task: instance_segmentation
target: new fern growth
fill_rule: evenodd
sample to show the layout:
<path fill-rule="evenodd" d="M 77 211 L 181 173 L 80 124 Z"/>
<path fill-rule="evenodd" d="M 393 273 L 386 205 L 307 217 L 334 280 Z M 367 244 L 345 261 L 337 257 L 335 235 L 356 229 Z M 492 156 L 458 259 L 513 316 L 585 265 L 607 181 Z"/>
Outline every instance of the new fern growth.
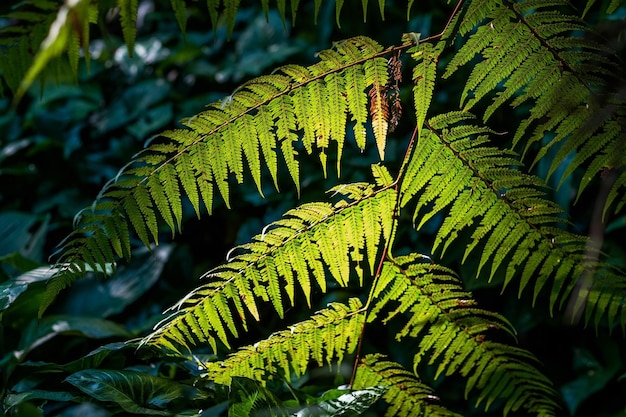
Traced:
<path fill-rule="evenodd" d="M 94 203 L 76 216 L 74 232 L 60 245 L 59 270 L 49 286 L 41 309 L 46 308 L 61 290 L 88 270 L 104 270 L 121 258 L 129 259 L 133 252 L 131 232 L 147 247 L 159 243 L 162 223 L 174 234 L 182 229 L 184 200 L 189 202 L 198 217 L 212 212 L 218 193 L 228 207 L 232 190 L 250 176 L 261 196 L 268 185 L 281 189 L 278 173 L 286 171 L 300 193 L 300 160 L 314 155 L 326 176 L 328 155 L 335 151 L 339 174 L 346 140 L 351 136 L 360 151 L 374 143 L 383 162 L 394 127 L 409 104 L 400 102 L 400 89 L 411 88 L 414 110 L 407 118 L 414 132 L 398 171 L 392 174 L 382 165 L 374 165 L 372 181 L 338 185 L 330 190 L 342 199 L 300 204 L 266 227 L 249 242 L 233 248 L 224 263 L 204 273 L 200 285 L 177 303 L 142 343 L 164 347 L 184 357 L 198 346 L 210 348 L 219 359 L 201 362 L 206 379 L 226 386 L 243 377 L 260 381 L 301 376 L 312 366 L 354 360 L 353 389 L 364 390 L 383 385 L 388 415 L 407 415 L 417 412 L 454 415 L 418 374 L 428 368 L 436 379 L 455 376 L 465 381 L 465 397 L 484 410 L 497 406 L 506 414 L 517 411 L 538 415 L 555 415 L 559 407 L 558 395 L 534 355 L 516 344 L 516 331 L 503 315 L 481 308 L 451 267 L 474 259 L 474 275 L 506 289 L 514 285 L 519 296 L 531 290 L 534 302 L 547 295 L 547 310 L 556 315 L 572 296 L 576 311 L 584 311 L 587 323 L 626 326 L 624 273 L 605 259 L 588 237 L 576 233 L 549 194 L 549 177 L 569 158 L 563 177 L 579 172 L 578 195 L 589 191 L 589 184 L 608 172 L 614 179 L 604 208 L 605 216 L 622 213 L 625 205 L 624 95 L 610 92 L 610 85 L 621 82 L 621 63 L 565 1 L 460 1 L 442 35 L 424 39 L 409 33 L 388 49 L 365 37 L 346 39 L 319 53 L 317 63 L 307 67 L 289 65 L 243 84 L 236 92 L 182 122 L 186 128 L 163 132 L 139 153 L 103 188 Z M 267 306 L 282 320 L 291 306 L 315 306 L 314 295 L 326 293 L 331 285 L 356 289 L 364 296 L 329 306 L 254 344 L 241 347 L 237 342 L 253 321 L 266 320 Z M 411 341 L 411 371 L 379 354 L 365 355 L 359 349 L 370 325 L 388 327 L 397 341 Z M 433 116 L 432 99 L 448 77 L 470 63 L 474 66 L 460 94 L 461 109 Z M 431 257 L 416 253 L 396 257 L 397 230 L 417 232 L 427 226 L 435 228 Z M 486 125 L 506 104 L 526 117 L 519 126 L 510 126 L 511 134 L 497 132 Z M 136 1 L 120 2 L 125 39 L 132 46 Z M 546 179 L 533 173 L 533 166 L 550 158 Z M 224 1 L 224 10 L 231 24 L 239 2 Z M 172 1 L 179 24 L 184 27 L 184 2 Z M 221 2 L 208 1 L 214 25 Z M 402 81 L 402 64 L 411 67 L 411 81 Z M 589 279 L 579 292 L 574 291 L 583 276 Z M 459 258 L 449 253 L 463 245 Z M 456 39 L 464 40 L 460 49 L 454 51 Z M 285 2 L 279 2 L 280 13 L 285 17 Z M 290 3 L 295 17 L 298 1 Z"/>

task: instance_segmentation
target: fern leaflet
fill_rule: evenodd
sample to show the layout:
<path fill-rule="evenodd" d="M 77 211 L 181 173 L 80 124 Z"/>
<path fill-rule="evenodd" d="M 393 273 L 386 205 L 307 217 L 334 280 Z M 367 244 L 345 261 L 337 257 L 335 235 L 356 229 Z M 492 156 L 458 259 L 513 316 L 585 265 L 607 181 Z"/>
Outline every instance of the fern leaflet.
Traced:
<path fill-rule="evenodd" d="M 486 339 L 488 331 L 500 329 L 514 335 L 511 325 L 501 316 L 478 308 L 470 293 L 464 292 L 459 281 L 450 270 L 423 260 L 422 256 L 412 255 L 385 262 L 374 292 L 373 306 L 367 318 L 368 322 L 375 320 L 387 308 L 392 309 L 383 320 L 384 324 L 399 314 L 406 314 L 408 318 L 403 327 L 395 336 L 399 340 L 410 337 L 419 339 L 419 346 L 414 358 L 414 367 L 437 364 L 435 378 L 443 373 L 447 376 L 458 373 L 467 379 L 465 395 L 474 390 L 478 390 L 477 406 L 483 402 L 486 411 L 497 398 L 505 401 L 504 414 L 522 408 L 529 412 L 545 415 L 554 415 L 557 408 L 556 395 L 550 381 L 531 364 L 536 361 L 533 355 L 525 350 Z"/>
<path fill-rule="evenodd" d="M 432 415 L 456 417 L 460 416 L 436 403 L 439 399 L 431 388 L 424 384 L 413 374 L 402 368 L 400 364 L 385 360 L 384 355 L 374 354 L 363 357 L 357 368 L 355 380 L 352 387 L 358 389 L 374 386 L 381 386 L 388 387 L 382 398 L 389 406 L 385 415 L 401 417 L 406 416 L 428 416 Z"/>
<path fill-rule="evenodd" d="M 358 199 L 350 202 L 342 200 L 336 206 L 326 203 L 309 203 L 287 212 L 283 218 L 269 225 L 249 243 L 235 248 L 228 254 L 239 252 L 224 264 L 206 273 L 203 278 L 211 281 L 200 286 L 185 297 L 173 308 L 174 313 L 164 320 L 153 333 L 146 338 L 144 342 L 163 345 L 175 350 L 194 344 L 209 344 L 216 352 L 218 340 L 228 346 L 228 333 L 238 336 L 237 322 L 247 329 L 247 319 L 249 315 L 259 320 L 257 301 L 270 302 L 279 315 L 283 317 L 285 305 L 294 305 L 298 284 L 309 305 L 313 279 L 322 292 L 326 291 L 326 270 L 339 285 L 347 287 L 351 270 L 355 268 L 361 278 L 362 261 L 365 257 L 372 273 L 379 243 L 390 235 L 396 193 L 390 188 L 375 192 L 366 184 L 347 187 L 351 200 L 358 189 Z"/>
<path fill-rule="evenodd" d="M 145 246 L 158 242 L 160 216 L 173 232 L 179 230 L 182 218 L 182 196 L 187 194 L 197 215 L 202 211 L 201 201 L 210 215 L 216 188 L 228 206 L 231 176 L 240 184 L 244 179 L 244 158 L 261 195 L 261 163 L 264 162 L 277 187 L 278 165 L 275 149 L 280 149 L 287 169 L 299 192 L 299 165 L 295 146 L 300 139 L 309 154 L 318 148 L 320 160 L 325 170 L 326 153 L 331 140 L 337 142 L 341 156 L 347 121 L 346 113 L 353 109 L 361 109 L 367 101 L 367 89 L 374 90 L 388 81 L 386 61 L 382 56 L 386 53 L 378 44 L 368 38 L 358 37 L 338 43 L 335 49 L 320 52 L 321 61 L 309 67 L 286 66 L 273 75 L 260 77 L 247 83 L 224 101 L 213 103 L 208 110 L 182 122 L 189 128 L 164 132 L 161 138 L 154 140 L 127 165 L 102 191 L 92 206 L 77 215 L 74 232 L 62 247 L 59 262 L 78 262 L 85 257 L 100 257 L 100 251 L 88 253 L 96 247 L 119 248 L 129 238 L 120 232 L 133 228 Z M 49 287 L 43 308 L 52 301 L 58 290 L 76 278 L 69 275 L 59 278 L 60 282 Z M 365 130 L 366 114 L 359 110 L 351 116 L 356 119 L 355 130 Z M 112 230 L 107 218 L 129 223 Z M 383 157 L 385 137 L 377 136 L 377 145 Z M 359 78 L 364 90 L 356 91 L 350 81 Z M 334 102 L 342 111 L 329 111 L 328 101 Z M 362 150 L 366 144 L 361 138 L 357 144 Z M 106 263 L 115 260 L 104 256 Z"/>
<path fill-rule="evenodd" d="M 519 279 L 519 294 L 534 280 L 534 299 L 549 280 L 553 281 L 550 297 L 550 308 L 563 303 L 584 271 L 598 269 L 597 260 L 586 256 L 587 238 L 570 233 L 558 226 L 564 222 L 558 215 L 562 210 L 544 195 L 545 183 L 540 179 L 512 168 L 521 165 L 513 153 L 486 146 L 490 129 L 467 124 L 473 117 L 465 113 L 449 113 L 431 119 L 428 130 L 419 138 L 419 144 L 407 169 L 407 180 L 401 188 L 401 205 L 405 206 L 420 192 L 414 216 L 418 229 L 435 215 L 451 205 L 448 213 L 436 235 L 433 250 L 441 248 L 443 253 L 459 236 L 461 231 L 471 226 L 474 230 L 463 257 L 464 262 L 477 247 L 481 249 L 477 270 L 479 276 L 485 266 L 490 265 L 489 279 L 503 273 L 505 287 L 515 278 Z"/>
<path fill-rule="evenodd" d="M 622 71 L 613 51 L 609 48 L 594 41 L 591 31 L 580 18 L 573 14 L 567 1 L 559 0 L 541 2 L 533 0 L 515 2 L 490 0 L 468 2 L 466 13 L 459 27 L 459 33 L 463 36 L 474 30 L 458 53 L 449 62 L 444 77 L 448 77 L 460 67 L 467 64 L 478 54 L 484 58 L 474 65 L 463 92 L 462 101 L 465 110 L 471 109 L 484 97 L 497 90 L 492 103 L 483 114 L 486 121 L 498 107 L 509 101 L 513 107 L 530 104 L 529 117 L 519 125 L 514 138 L 515 144 L 524 143 L 524 153 L 543 139 L 546 131 L 556 135 L 539 150 L 534 163 L 546 157 L 550 148 L 556 147 L 557 151 L 552 160 L 548 175 L 552 175 L 569 156 L 574 155 L 561 177 L 561 183 L 577 168 L 587 164 L 583 178 L 579 184 L 578 197 L 589 183 L 606 169 L 621 171 L 626 164 L 623 122 L 626 112 L 624 101 L 619 92 L 611 92 L 612 86 L 620 84 Z M 527 134 L 533 128 L 533 134 Z"/>
<path fill-rule="evenodd" d="M 279 375 L 287 380 L 303 375 L 308 368 L 311 361 L 315 361 L 319 366 L 330 365 L 335 361 L 341 363 L 345 355 L 353 353 L 356 347 L 364 321 L 364 312 L 361 302 L 353 297 L 348 304 L 332 303 L 326 308 L 316 313 L 308 320 L 292 325 L 289 329 L 274 333 L 267 338 L 251 346 L 242 347 L 223 361 L 205 363 L 206 376 L 209 380 L 229 386 L 233 377 L 245 377 L 265 383 Z"/>

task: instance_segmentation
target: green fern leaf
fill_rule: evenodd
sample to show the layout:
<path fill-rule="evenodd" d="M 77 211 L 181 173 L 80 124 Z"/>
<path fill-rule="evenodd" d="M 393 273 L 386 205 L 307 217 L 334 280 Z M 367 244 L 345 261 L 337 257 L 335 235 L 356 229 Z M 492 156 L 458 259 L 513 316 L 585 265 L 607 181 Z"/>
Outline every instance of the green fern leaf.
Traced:
<path fill-rule="evenodd" d="M 467 64 L 476 56 L 481 56 L 480 62 L 475 63 L 464 88 L 462 100 L 467 111 L 489 94 L 495 97 L 483 115 L 488 119 L 499 107 L 508 102 L 515 108 L 525 104 L 529 109 L 529 117 L 518 126 L 514 139 L 515 144 L 525 143 L 524 153 L 543 139 L 545 132 L 553 132 L 556 136 L 539 151 L 534 163 L 549 156 L 548 150 L 557 146 L 558 151 L 553 153 L 548 176 L 552 175 L 566 159 L 573 155 L 560 179 L 561 184 L 577 169 L 589 163 L 579 185 L 578 196 L 583 192 L 592 179 L 596 178 L 607 168 L 622 167 L 626 165 L 623 149 L 624 145 L 622 123 L 625 113 L 623 99 L 613 92 L 611 86 L 621 84 L 621 68 L 612 50 L 592 40 L 591 31 L 573 12 L 566 1 L 558 0 L 542 2 L 529 0 L 521 2 L 469 2 L 465 14 L 459 27 L 459 33 L 464 36 L 474 31 L 448 65 L 444 77 L 448 77 L 460 67 Z M 535 133 L 527 134 L 532 128 Z"/>
<path fill-rule="evenodd" d="M 401 187 L 401 207 L 405 206 L 419 194 L 414 218 L 419 228 L 435 215 L 450 206 L 449 211 L 436 235 L 433 250 L 444 250 L 459 237 L 462 230 L 473 227 L 471 238 L 463 257 L 464 262 L 477 248 L 481 248 L 477 269 L 478 276 L 486 265 L 490 265 L 489 280 L 503 273 L 503 287 L 518 278 L 520 295 L 531 279 L 536 283 L 533 290 L 535 299 L 549 280 L 553 283 L 550 292 L 550 308 L 562 306 L 583 270 L 595 270 L 597 261 L 586 257 L 587 239 L 568 232 L 557 226 L 564 221 L 558 215 L 562 209 L 545 197 L 545 186 L 542 180 L 511 168 L 519 164 L 513 153 L 485 146 L 488 142 L 488 128 L 467 125 L 467 115 L 453 113 L 434 118 L 428 125 L 430 130 L 423 133 L 413 157 L 407 168 L 406 180 Z"/>
<path fill-rule="evenodd" d="M 377 386 L 388 387 L 382 398 L 389 406 L 385 414 L 387 416 L 396 416 L 400 417 L 418 415 L 461 416 L 437 404 L 438 398 L 432 389 L 423 383 L 413 374 L 403 369 L 400 364 L 385 360 L 384 355 L 376 354 L 363 357 L 358 365 L 352 389 L 361 389 L 366 387 Z"/>
<path fill-rule="evenodd" d="M 443 49 L 443 42 L 436 45 L 428 43 L 422 43 L 412 48 L 408 51 L 414 59 L 418 62 L 413 71 L 413 78 L 415 85 L 413 90 L 418 132 L 418 137 L 421 130 L 431 103 L 435 83 L 438 58 Z"/>
<path fill-rule="evenodd" d="M 51 24 L 47 35 L 40 45 L 36 45 L 34 49 L 38 51 L 30 66 L 21 79 L 19 86 L 15 93 L 14 101 L 18 102 L 35 80 L 52 60 L 59 57 L 65 52 L 69 52 L 70 56 L 71 68 L 77 68 L 78 56 L 78 49 L 77 44 L 78 40 L 83 34 L 75 34 L 74 31 L 78 30 L 82 32 L 89 24 L 91 3 L 86 0 L 78 0 L 74 2 L 65 4 L 59 9 L 55 19 Z M 75 22 L 79 22 L 79 25 L 75 26 Z"/>
<path fill-rule="evenodd" d="M 229 38 L 231 36 L 234 28 L 237 12 L 239 6 L 240 0 L 224 0 L 225 8 L 224 12 L 227 26 L 227 32 Z"/>
<path fill-rule="evenodd" d="M 237 254 L 225 264 L 206 273 L 204 277 L 210 281 L 191 292 L 174 308 L 175 312 L 158 327 L 145 341 L 170 347 L 178 344 L 183 347 L 199 343 L 207 343 L 215 350 L 219 341 L 227 345 L 226 326 L 235 335 L 231 304 L 235 304 L 242 326 L 247 326 L 246 314 L 251 314 L 257 321 L 259 317 L 256 299 L 271 303 L 279 316 L 283 318 L 285 305 L 295 305 L 296 282 L 310 304 L 311 282 L 309 276 L 313 275 L 322 291 L 326 292 L 326 267 L 334 281 L 343 287 L 348 285 L 351 269 L 361 270 L 360 264 L 364 259 L 363 248 L 367 248 L 367 261 L 373 275 L 374 261 L 380 241 L 389 237 L 392 225 L 396 191 L 389 189 L 373 192 L 370 187 L 364 186 L 358 200 L 348 203 L 342 200 L 335 206 L 324 203 L 309 203 L 287 212 L 284 218 L 265 227 L 262 234 L 255 236 L 252 242 L 234 248 Z M 204 329 L 203 334 L 184 332 L 191 326 L 199 326 Z M 355 197 L 355 188 L 347 187 L 352 190 L 350 197 Z M 294 256 L 301 258 L 296 262 L 292 261 Z"/>
<path fill-rule="evenodd" d="M 339 42 L 333 50 L 319 52 L 321 61 L 307 68 L 287 66 L 270 76 L 263 76 L 247 83 L 226 100 L 214 103 L 205 111 L 182 122 L 188 128 L 167 131 L 152 141 L 103 189 L 94 205 L 101 208 L 89 215 L 89 221 L 103 224 L 106 219 L 130 223 L 144 245 L 158 242 L 159 228 L 157 218 L 161 217 L 173 232 L 181 228 L 183 199 L 188 197 L 197 215 L 201 212 L 200 201 L 211 214 L 215 186 L 229 207 L 230 183 L 231 174 L 239 182 L 244 181 L 244 156 L 259 191 L 262 195 L 261 172 L 264 163 L 277 187 L 278 159 L 276 153 L 279 148 L 287 169 L 299 192 L 300 166 L 296 147 L 301 135 L 307 154 L 320 149 L 320 157 L 325 171 L 325 156 L 331 139 L 338 144 L 338 165 L 341 158 L 346 131 L 347 113 L 357 122 L 354 128 L 362 130 L 366 115 L 362 114 L 369 90 L 387 85 L 388 76 L 381 46 L 364 36 Z M 116 230 L 114 242 L 105 232 L 92 233 L 83 222 L 84 216 L 76 223 L 76 232 L 63 246 L 74 248 L 70 255 L 62 256 L 63 262 L 78 262 L 88 255 L 90 248 L 107 245 L 112 249 L 103 253 L 129 254 L 121 243 L 131 240 L 123 232 L 131 228 L 126 225 L 108 226 L 109 231 Z M 99 240 L 98 245 L 83 245 L 81 254 L 75 241 L 82 232 L 89 234 L 89 239 Z M 348 73 L 363 89 L 359 91 L 341 77 Z M 379 150 L 383 156 L 385 137 L 378 135 L 376 139 Z M 338 109 L 329 110 L 328 102 L 331 95 Z M 358 146 L 363 150 L 362 136 L 357 136 Z M 306 112 L 315 108 L 315 103 L 319 103 L 319 112 Z M 322 281 L 320 273 L 315 271 L 316 281 Z M 116 261 L 104 258 L 107 263 Z M 349 113 L 354 109 L 358 114 Z"/>
<path fill-rule="evenodd" d="M 135 41 L 136 37 L 136 21 L 138 9 L 138 0 L 117 0 L 117 4 L 120 10 L 120 20 L 122 27 L 122 31 L 124 39 L 129 55 L 132 56 L 134 52 Z"/>
<path fill-rule="evenodd" d="M 244 377 L 259 381 L 263 384 L 279 375 L 288 380 L 303 375 L 308 368 L 310 361 L 315 360 L 319 366 L 330 364 L 334 361 L 341 363 L 345 355 L 355 351 L 364 321 L 364 314 L 361 302 L 353 297 L 347 305 L 332 303 L 325 309 L 318 312 L 307 320 L 290 326 L 290 330 L 279 331 L 252 346 L 242 347 L 223 361 L 204 363 L 207 370 L 206 376 L 209 380 L 229 386 L 234 377 Z"/>
<path fill-rule="evenodd" d="M 187 13 L 186 6 L 184 0 L 170 0 L 171 5 L 175 15 L 178 25 L 181 30 L 184 38 L 186 34 Z"/>
<path fill-rule="evenodd" d="M 528 412 L 546 415 L 554 415 L 557 409 L 556 394 L 549 380 L 534 367 L 535 358 L 525 350 L 485 339 L 488 331 L 499 329 L 515 335 L 511 325 L 501 316 L 478 308 L 470 293 L 463 291 L 460 281 L 447 269 L 423 260 L 418 254 L 385 262 L 374 291 L 373 305 L 367 318 L 368 322 L 376 320 L 391 300 L 395 306 L 382 321 L 386 322 L 401 314 L 407 314 L 407 320 L 396 336 L 399 341 L 407 337 L 417 338 L 419 342 L 418 351 L 413 359 L 415 369 L 421 364 L 436 365 L 435 378 L 440 375 L 460 374 L 467 379 L 466 396 L 471 392 L 478 391 L 477 406 L 483 403 L 486 411 L 497 398 L 505 401 L 504 414 L 524 408 Z"/>
<path fill-rule="evenodd" d="M 603 217 L 606 217 L 606 210 L 614 204 L 616 204 L 615 211 L 616 213 L 622 211 L 626 205 L 626 193 L 624 193 L 624 189 L 626 189 L 626 169 L 619 174 L 612 187 L 606 201 Z"/>

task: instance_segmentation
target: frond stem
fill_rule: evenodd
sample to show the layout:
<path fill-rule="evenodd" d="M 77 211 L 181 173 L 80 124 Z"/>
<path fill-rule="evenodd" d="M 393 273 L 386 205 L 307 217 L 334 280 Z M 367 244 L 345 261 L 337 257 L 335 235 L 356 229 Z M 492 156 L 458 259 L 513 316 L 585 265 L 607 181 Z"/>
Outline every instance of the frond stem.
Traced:
<path fill-rule="evenodd" d="M 464 2 L 466 0 L 459 0 L 456 5 L 451 14 L 446 24 L 443 29 L 439 34 L 433 35 L 423 39 L 424 40 L 420 40 L 420 42 L 424 42 L 432 40 L 441 38 L 445 33 L 446 32 L 455 16 Z"/>
<path fill-rule="evenodd" d="M 559 68 L 563 71 L 567 71 L 573 75 L 593 96 L 594 94 L 593 89 L 589 86 L 587 82 L 581 78 L 577 71 L 565 60 L 559 55 L 558 51 L 554 48 L 530 25 L 521 13 L 515 8 L 513 3 L 509 0 L 505 0 L 504 2 L 509 9 L 514 13 L 518 20 L 526 26 L 535 38 L 539 41 L 541 45 L 549 51 L 558 63 Z"/>

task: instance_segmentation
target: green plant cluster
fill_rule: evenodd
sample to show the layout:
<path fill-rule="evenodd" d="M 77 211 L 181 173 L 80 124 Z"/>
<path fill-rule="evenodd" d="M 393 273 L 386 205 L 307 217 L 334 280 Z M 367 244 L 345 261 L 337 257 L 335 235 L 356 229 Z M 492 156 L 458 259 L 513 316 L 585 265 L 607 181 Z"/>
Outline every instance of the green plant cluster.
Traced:
<path fill-rule="evenodd" d="M 66 1 L 31 0 L 0 8 L 0 87 L 4 92 L 0 122 L 0 282 L 1 412 L 10 416 L 77 415 L 462 415 L 620 416 L 626 413 L 623 392 L 626 271 L 624 246 L 626 169 L 624 47 L 626 6 L 618 1 L 461 0 L 457 3 L 411 2 L 402 7 L 361 1 L 363 23 L 348 17 L 345 2 L 241 4 L 237 1 Z"/>

